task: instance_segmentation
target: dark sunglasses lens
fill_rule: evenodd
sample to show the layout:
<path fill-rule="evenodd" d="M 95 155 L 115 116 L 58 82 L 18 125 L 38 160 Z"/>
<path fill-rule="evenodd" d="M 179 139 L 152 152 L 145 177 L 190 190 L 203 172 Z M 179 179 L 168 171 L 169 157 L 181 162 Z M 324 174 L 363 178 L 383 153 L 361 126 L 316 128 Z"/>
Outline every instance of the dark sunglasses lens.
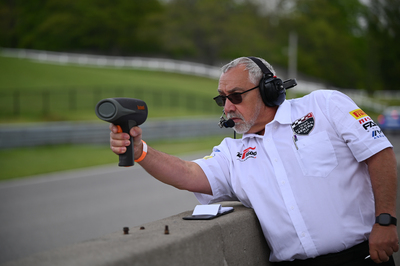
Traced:
<path fill-rule="evenodd" d="M 219 106 L 223 107 L 225 104 L 225 100 L 227 99 L 223 96 L 219 95 L 220 96 L 217 96 L 213 98 L 217 104 Z"/>
<path fill-rule="evenodd" d="M 241 94 L 237 93 L 233 93 L 229 95 L 228 98 L 233 104 L 238 104 L 242 102 L 242 98 Z"/>

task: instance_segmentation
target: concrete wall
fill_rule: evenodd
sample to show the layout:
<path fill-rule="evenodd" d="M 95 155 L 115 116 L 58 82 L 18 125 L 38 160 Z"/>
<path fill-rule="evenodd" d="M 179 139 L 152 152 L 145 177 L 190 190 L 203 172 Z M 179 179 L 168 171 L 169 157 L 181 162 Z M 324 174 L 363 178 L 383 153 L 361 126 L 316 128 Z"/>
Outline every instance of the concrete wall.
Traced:
<path fill-rule="evenodd" d="M 115 266 L 130 265 L 152 266 L 163 265 L 172 265 L 176 266 L 197 265 L 219 266 L 224 265 L 271 265 L 268 260 L 269 254 L 269 249 L 267 245 L 257 219 L 253 210 L 243 207 L 239 202 L 225 202 L 222 206 L 233 206 L 235 211 L 212 220 L 183 220 L 182 217 L 190 215 L 192 210 L 170 217 L 143 225 L 145 229 L 141 231 L 140 226 L 131 228 L 128 235 L 123 235 L 123 230 L 97 239 L 80 243 L 63 248 L 38 254 L 19 260 L 6 263 L 7 266 L 38 265 L 46 266 L 79 265 L 111 265 Z M 166 224 L 169 229 L 169 234 L 164 234 Z"/>

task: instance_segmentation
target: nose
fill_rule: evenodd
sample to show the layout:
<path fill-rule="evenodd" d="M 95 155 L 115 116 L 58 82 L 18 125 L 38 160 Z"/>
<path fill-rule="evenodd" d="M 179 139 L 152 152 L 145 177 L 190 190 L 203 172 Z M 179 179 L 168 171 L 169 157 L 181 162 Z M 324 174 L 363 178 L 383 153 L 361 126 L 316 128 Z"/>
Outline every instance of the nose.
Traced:
<path fill-rule="evenodd" d="M 225 105 L 224 106 L 224 110 L 225 114 L 228 114 L 230 112 L 234 112 L 236 109 L 235 103 L 234 105 L 229 99 L 226 99 Z"/>

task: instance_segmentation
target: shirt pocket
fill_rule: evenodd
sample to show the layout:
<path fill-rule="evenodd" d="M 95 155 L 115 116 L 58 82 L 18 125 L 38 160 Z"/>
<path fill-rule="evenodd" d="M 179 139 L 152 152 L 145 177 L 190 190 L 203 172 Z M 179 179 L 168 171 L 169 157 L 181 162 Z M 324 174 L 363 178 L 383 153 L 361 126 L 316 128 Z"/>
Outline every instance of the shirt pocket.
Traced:
<path fill-rule="evenodd" d="M 298 161 L 301 166 L 304 175 L 309 176 L 323 177 L 327 177 L 331 172 L 338 164 L 336 155 L 334 149 L 326 131 L 325 131 L 299 139 L 296 143 L 297 147 L 297 157 Z"/>

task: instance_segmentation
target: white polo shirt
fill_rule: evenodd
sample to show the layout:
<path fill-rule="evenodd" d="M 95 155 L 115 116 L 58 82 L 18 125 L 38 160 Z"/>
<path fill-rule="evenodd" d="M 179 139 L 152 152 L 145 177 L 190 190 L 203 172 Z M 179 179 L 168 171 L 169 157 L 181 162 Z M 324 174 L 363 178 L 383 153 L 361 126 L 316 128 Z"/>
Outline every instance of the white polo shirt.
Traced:
<path fill-rule="evenodd" d="M 204 171 L 211 185 L 213 196 L 195 193 L 202 205 L 222 201 L 239 200 L 247 207 L 254 208 L 271 251 L 270 260 L 274 262 L 311 258 L 321 255 L 341 251 L 367 240 L 375 220 L 374 207 L 374 198 L 367 166 L 363 161 L 381 150 L 392 146 L 380 129 L 350 98 L 340 92 L 324 90 L 314 92 L 302 98 L 285 101 L 278 109 L 274 120 L 265 126 L 265 135 L 245 134 L 242 139 L 225 138 L 220 145 L 213 148 L 212 155 L 195 161 Z"/>

